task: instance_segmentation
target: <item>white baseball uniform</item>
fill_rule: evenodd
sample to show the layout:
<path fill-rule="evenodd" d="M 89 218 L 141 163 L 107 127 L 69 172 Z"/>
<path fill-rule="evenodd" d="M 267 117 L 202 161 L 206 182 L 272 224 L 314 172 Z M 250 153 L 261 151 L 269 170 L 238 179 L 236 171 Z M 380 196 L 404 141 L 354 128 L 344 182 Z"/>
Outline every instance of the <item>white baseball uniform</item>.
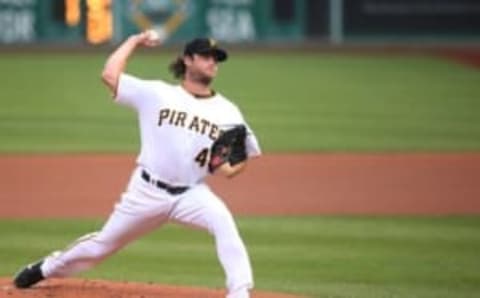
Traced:
<path fill-rule="evenodd" d="M 173 221 L 206 230 L 214 236 L 217 254 L 226 275 L 226 284 L 230 297 L 248 297 L 248 289 L 253 287 L 252 271 L 248 255 L 230 212 L 221 200 L 209 188 L 203 181 L 208 174 L 208 161 L 209 149 L 221 131 L 239 124 L 246 124 L 242 114 L 236 106 L 220 94 L 204 99 L 196 98 L 180 85 L 173 85 L 160 81 L 147 81 L 125 74 L 121 74 L 116 97 L 117 102 L 134 108 L 138 113 L 141 141 L 141 150 L 137 160 L 137 167 L 133 172 L 127 188 L 101 231 L 83 236 L 66 250 L 54 252 L 46 258 L 41 268 L 44 277 L 64 277 L 91 268 L 132 241 L 169 221 Z M 260 155 L 260 150 L 256 137 L 247 125 L 246 147 L 249 157 Z"/>

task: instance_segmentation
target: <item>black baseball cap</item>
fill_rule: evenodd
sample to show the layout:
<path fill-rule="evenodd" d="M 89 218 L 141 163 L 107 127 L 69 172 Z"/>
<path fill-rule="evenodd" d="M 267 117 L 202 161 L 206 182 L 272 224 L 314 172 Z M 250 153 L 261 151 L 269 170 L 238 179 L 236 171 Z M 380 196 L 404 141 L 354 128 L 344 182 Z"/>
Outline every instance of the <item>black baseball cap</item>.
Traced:
<path fill-rule="evenodd" d="M 194 54 L 211 54 L 215 57 L 216 61 L 221 62 L 227 60 L 228 56 L 227 52 L 223 49 L 219 48 L 216 41 L 210 38 L 196 38 L 187 43 L 184 50 L 184 55 L 192 56 Z"/>

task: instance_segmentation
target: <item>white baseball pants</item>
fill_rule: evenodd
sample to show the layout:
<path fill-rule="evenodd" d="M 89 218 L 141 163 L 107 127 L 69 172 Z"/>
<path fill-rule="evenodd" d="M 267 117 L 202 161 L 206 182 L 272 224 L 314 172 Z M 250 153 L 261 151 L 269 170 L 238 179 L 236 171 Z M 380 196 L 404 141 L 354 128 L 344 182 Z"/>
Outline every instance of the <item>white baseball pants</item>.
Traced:
<path fill-rule="evenodd" d="M 172 195 L 141 179 L 141 169 L 137 167 L 132 176 L 126 192 L 122 196 L 101 231 L 83 236 L 63 251 L 57 251 L 46 257 L 41 269 L 44 277 L 66 277 L 93 267 L 132 241 L 170 221 L 204 229 L 214 236 L 217 254 L 226 275 L 226 285 L 229 293 L 227 297 L 248 297 L 248 290 L 253 287 L 252 271 L 249 258 L 244 244 L 239 234 L 233 218 L 230 212 L 224 204 L 209 188 L 206 184 L 199 184 L 179 195 Z"/>

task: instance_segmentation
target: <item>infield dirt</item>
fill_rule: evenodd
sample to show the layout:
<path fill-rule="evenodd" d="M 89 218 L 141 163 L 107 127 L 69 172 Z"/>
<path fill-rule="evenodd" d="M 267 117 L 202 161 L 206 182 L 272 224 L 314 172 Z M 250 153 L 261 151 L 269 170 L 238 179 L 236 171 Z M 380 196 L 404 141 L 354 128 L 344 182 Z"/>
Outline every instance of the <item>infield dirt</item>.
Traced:
<path fill-rule="evenodd" d="M 251 162 L 245 172 L 232 180 L 214 177 L 208 181 L 215 192 L 221 196 L 235 215 L 298 215 L 339 214 L 463 214 L 480 212 L 480 153 L 462 154 L 311 154 L 295 155 L 287 154 L 267 155 Z M 126 186 L 135 163 L 135 157 L 131 155 L 4 155 L 0 157 L 1 201 L 0 218 L 36 218 L 107 217 Z"/>

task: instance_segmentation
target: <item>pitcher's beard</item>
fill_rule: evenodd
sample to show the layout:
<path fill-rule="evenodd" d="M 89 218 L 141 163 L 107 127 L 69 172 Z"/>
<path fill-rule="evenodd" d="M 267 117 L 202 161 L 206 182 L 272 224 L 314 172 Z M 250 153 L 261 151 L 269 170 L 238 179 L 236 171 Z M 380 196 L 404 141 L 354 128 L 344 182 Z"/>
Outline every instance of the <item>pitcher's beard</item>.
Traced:
<path fill-rule="evenodd" d="M 206 86 L 209 86 L 211 83 L 213 79 L 211 77 L 205 76 L 201 76 L 198 80 L 198 82 Z"/>
<path fill-rule="evenodd" d="M 192 74 L 191 77 L 192 80 L 201 84 L 205 86 L 209 86 L 213 80 L 213 77 L 208 76 L 203 74 L 197 73 L 196 74 Z"/>

